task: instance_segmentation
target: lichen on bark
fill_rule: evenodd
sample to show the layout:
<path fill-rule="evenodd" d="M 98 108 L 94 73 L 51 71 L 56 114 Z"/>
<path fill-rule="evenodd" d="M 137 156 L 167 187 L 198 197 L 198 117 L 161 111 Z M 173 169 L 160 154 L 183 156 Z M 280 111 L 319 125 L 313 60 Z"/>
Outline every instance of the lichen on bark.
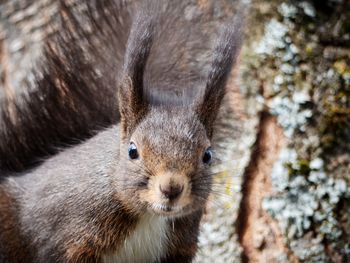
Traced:
<path fill-rule="evenodd" d="M 249 41 L 245 58 L 246 63 L 243 68 L 243 82 L 246 94 L 251 96 L 258 93 L 259 85 L 263 85 L 265 91 L 263 103 L 276 118 L 281 126 L 288 141 L 286 148 L 281 151 L 279 159 L 274 165 L 271 176 L 274 191 L 271 196 L 263 200 L 263 206 L 277 221 L 284 235 L 285 244 L 293 255 L 295 260 L 308 262 L 343 261 L 350 260 L 349 239 L 350 183 L 349 145 L 350 131 L 350 78 L 349 74 L 350 64 L 350 32 L 349 27 L 350 15 L 349 2 L 341 1 L 279 1 L 256 1 L 252 6 L 251 23 L 257 26 L 255 37 L 248 37 Z"/>

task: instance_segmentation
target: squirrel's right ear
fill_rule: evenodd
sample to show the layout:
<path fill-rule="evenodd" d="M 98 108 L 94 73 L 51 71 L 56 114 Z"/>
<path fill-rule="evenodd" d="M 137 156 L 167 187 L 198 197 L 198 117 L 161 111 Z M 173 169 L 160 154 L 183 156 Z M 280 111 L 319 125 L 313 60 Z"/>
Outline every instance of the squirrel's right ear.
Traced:
<path fill-rule="evenodd" d="M 148 106 L 144 93 L 144 87 L 143 78 L 154 35 L 155 20 L 153 16 L 144 12 L 140 12 L 137 16 L 132 25 L 127 45 L 123 69 L 123 79 L 118 93 L 119 107 L 121 118 L 122 137 L 128 136 L 146 113 Z"/>

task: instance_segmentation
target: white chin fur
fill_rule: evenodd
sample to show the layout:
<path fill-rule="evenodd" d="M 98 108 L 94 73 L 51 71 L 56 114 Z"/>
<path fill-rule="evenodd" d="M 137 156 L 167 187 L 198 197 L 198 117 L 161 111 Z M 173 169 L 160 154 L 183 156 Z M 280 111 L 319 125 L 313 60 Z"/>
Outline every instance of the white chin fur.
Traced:
<path fill-rule="evenodd" d="M 147 212 L 139 221 L 135 229 L 125 241 L 119 250 L 112 254 L 102 256 L 102 263 L 125 263 L 142 262 L 146 263 L 156 262 L 166 255 L 168 244 L 168 239 L 170 228 L 168 223 L 166 217 Z"/>

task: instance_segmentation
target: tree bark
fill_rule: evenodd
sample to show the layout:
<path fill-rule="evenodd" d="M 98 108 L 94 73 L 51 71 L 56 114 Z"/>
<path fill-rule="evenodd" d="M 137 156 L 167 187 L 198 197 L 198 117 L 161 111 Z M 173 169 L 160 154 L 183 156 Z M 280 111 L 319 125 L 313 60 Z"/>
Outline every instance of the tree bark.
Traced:
<path fill-rule="evenodd" d="M 241 87 L 252 107 L 256 106 L 256 98 L 262 105 L 255 110 L 261 114 L 255 143 L 257 154 L 253 154 L 245 174 L 243 193 L 238 224 L 241 244 L 243 245 L 243 259 L 254 262 L 280 261 L 301 262 L 349 262 L 350 258 L 349 244 L 350 214 L 350 153 L 349 149 L 350 107 L 350 37 L 349 25 L 350 17 L 349 1 L 253 1 L 250 14 L 241 73 Z M 275 125 L 275 130 L 268 127 Z M 270 134 L 266 135 L 270 128 Z M 283 132 L 281 137 L 280 128 Z"/>

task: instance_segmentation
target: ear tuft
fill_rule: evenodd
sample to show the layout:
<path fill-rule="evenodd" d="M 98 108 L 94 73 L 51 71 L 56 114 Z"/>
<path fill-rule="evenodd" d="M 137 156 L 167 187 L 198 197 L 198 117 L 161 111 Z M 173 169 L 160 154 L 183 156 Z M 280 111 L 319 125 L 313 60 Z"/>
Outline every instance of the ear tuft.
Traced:
<path fill-rule="evenodd" d="M 226 91 L 225 87 L 233 66 L 239 53 L 242 41 L 242 33 L 243 17 L 239 15 L 235 17 L 234 21 L 229 23 L 224 27 L 216 44 L 214 51 L 213 59 L 211 65 L 205 84 L 204 94 L 196 104 L 196 111 L 200 119 L 207 131 L 208 136 L 211 137 L 213 132 L 213 124 L 218 113 L 221 103 Z"/>
<path fill-rule="evenodd" d="M 121 116 L 122 138 L 130 135 L 132 131 L 142 118 L 147 111 L 148 105 L 144 95 L 144 74 L 151 49 L 154 35 L 154 31 L 156 19 L 156 12 L 152 12 L 152 8 L 142 9 L 138 12 L 131 28 L 129 38 L 127 44 L 123 69 L 123 77 L 121 85 L 119 89 L 118 97 L 119 101 L 119 108 Z"/>

